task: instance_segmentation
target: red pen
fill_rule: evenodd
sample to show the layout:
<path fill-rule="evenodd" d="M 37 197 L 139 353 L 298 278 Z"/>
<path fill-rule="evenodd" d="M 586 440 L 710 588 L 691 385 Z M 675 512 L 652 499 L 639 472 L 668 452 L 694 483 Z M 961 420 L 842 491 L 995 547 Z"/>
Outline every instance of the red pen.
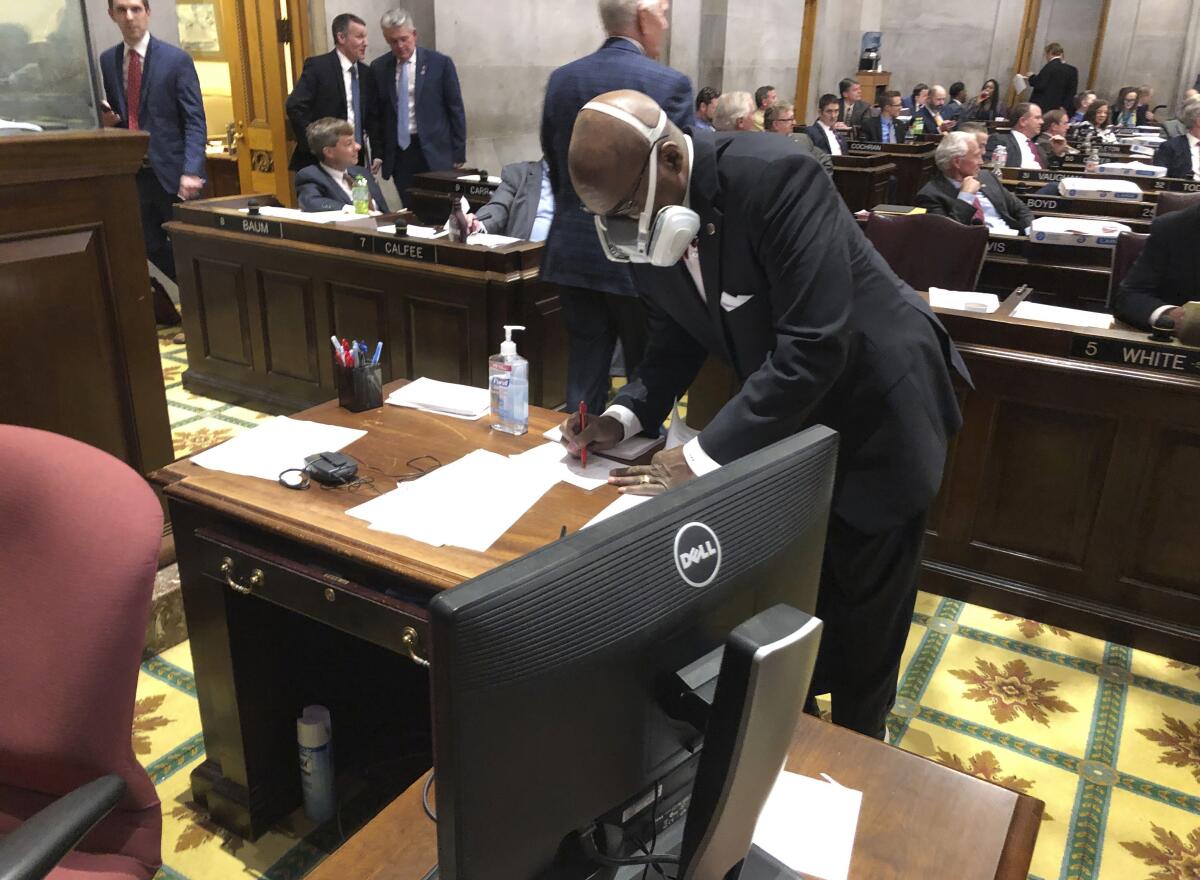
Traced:
<path fill-rule="evenodd" d="M 587 411 L 586 404 L 580 400 L 578 411 L 579 419 L 579 429 L 581 433 L 586 427 L 586 419 Z M 580 453 L 581 463 L 583 467 L 587 467 L 587 447 L 585 443 L 581 448 Z"/>

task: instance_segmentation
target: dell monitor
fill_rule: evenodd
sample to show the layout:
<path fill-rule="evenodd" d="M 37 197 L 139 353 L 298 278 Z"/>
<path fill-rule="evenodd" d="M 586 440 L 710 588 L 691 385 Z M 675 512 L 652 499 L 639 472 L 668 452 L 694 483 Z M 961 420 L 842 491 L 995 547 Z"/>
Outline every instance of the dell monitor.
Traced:
<path fill-rule="evenodd" d="M 779 604 L 810 614 L 815 610 L 836 462 L 836 433 L 819 425 L 760 450 L 619 515 L 575 533 L 441 594 L 430 603 L 434 757 L 439 880 L 579 880 L 615 876 L 615 864 L 635 862 L 669 826 L 677 826 L 689 805 L 721 662 L 718 651 L 736 627 Z M 800 701 L 807 683 L 795 683 Z"/>

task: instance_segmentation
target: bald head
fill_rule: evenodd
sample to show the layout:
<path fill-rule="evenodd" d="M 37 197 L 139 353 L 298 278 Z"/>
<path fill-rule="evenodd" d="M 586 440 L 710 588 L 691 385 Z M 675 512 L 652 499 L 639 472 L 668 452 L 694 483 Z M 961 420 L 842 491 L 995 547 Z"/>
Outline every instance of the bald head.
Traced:
<path fill-rule="evenodd" d="M 596 214 L 636 217 L 643 209 L 648 192 L 650 175 L 657 175 L 654 212 L 668 204 L 682 204 L 690 171 L 686 139 L 682 132 L 666 118 L 658 104 L 646 95 L 632 90 L 620 90 L 597 96 L 590 104 L 612 108 L 610 112 L 585 106 L 576 118 L 569 151 L 569 171 L 574 188 L 587 209 Z M 655 167 L 647 168 L 655 142 L 659 145 Z"/>

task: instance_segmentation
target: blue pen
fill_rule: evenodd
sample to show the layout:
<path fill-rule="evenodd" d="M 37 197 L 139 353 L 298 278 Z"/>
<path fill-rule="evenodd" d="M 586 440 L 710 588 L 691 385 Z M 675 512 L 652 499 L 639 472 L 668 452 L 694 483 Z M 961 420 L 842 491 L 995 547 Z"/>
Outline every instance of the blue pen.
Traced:
<path fill-rule="evenodd" d="M 381 354 L 383 343 L 379 341 L 376 346 L 372 357 L 370 363 L 374 365 L 378 364 Z"/>

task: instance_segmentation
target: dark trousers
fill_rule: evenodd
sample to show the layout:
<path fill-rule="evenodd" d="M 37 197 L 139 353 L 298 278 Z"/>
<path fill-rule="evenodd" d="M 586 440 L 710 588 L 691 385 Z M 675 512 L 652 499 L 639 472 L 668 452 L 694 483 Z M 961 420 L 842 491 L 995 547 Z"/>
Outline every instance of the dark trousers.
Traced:
<path fill-rule="evenodd" d="M 899 668 L 915 602 L 926 514 L 921 513 L 894 529 L 876 534 L 861 533 L 833 514 L 830 518 L 816 614 L 825 623 L 809 698 L 810 711 L 816 694 L 831 694 L 833 723 L 882 740 L 887 716 L 895 701 Z"/>
<path fill-rule="evenodd" d="M 173 281 L 177 280 L 176 270 L 172 247 L 166 232 L 161 227 L 172 219 L 172 206 L 180 200 L 177 193 L 165 191 L 151 167 L 142 167 L 136 176 L 143 233 L 147 258 L 165 275 Z"/>
<path fill-rule="evenodd" d="M 606 408 L 609 383 L 609 368 L 617 339 L 621 340 L 626 374 L 632 378 L 644 354 L 646 343 L 646 320 L 644 308 L 637 296 L 624 296 L 579 288 L 559 286 L 558 291 L 568 337 L 566 408 L 568 412 L 576 411 L 581 400 L 586 404 L 589 412 L 598 415 Z"/>
<path fill-rule="evenodd" d="M 412 177 L 416 174 L 431 170 L 421 149 L 419 135 L 413 134 L 408 149 L 401 150 L 397 147 L 392 173 L 395 185 L 405 207 L 409 207 L 409 199 L 407 191 L 412 184 Z"/>

